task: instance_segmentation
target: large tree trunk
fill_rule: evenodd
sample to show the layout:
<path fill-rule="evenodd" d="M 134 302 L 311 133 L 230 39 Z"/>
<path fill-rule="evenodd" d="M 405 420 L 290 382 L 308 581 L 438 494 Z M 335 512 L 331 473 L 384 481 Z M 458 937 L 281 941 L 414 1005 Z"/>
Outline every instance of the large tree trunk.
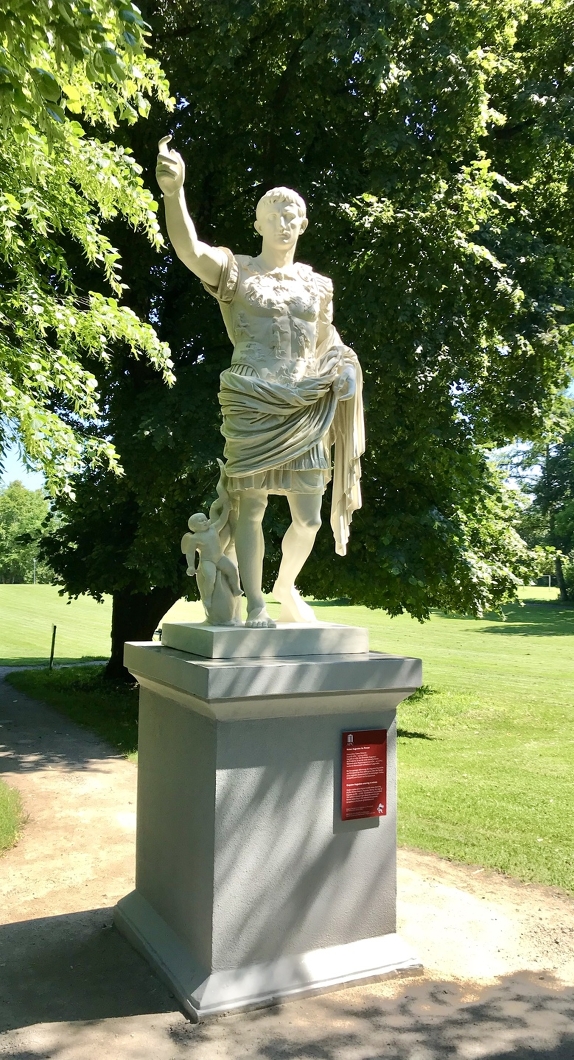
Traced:
<path fill-rule="evenodd" d="M 564 577 L 561 557 L 556 554 L 555 561 L 555 566 L 557 582 L 559 589 L 561 602 L 565 603 L 569 601 L 568 589 Z"/>
<path fill-rule="evenodd" d="M 168 588 L 154 588 L 148 593 L 134 593 L 124 590 L 113 593 L 112 628 L 111 632 L 112 644 L 111 656 L 104 673 L 105 678 L 117 681 L 134 681 L 122 662 L 125 641 L 151 641 L 158 623 L 166 612 L 178 599 L 178 594 Z"/>

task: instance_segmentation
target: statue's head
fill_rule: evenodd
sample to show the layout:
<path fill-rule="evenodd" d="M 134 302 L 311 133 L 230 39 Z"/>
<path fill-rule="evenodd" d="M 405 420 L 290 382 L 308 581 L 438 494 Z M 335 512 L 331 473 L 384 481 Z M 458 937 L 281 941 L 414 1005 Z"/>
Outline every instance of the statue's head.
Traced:
<path fill-rule="evenodd" d="M 191 516 L 188 521 L 188 527 L 193 532 L 200 532 L 209 528 L 210 524 L 209 518 L 203 513 L 198 513 Z"/>
<path fill-rule="evenodd" d="M 290 247 L 295 245 L 299 236 L 307 229 L 306 204 L 302 197 L 296 192 L 285 187 L 277 187 L 265 193 L 257 204 L 256 213 L 255 229 L 262 237 L 264 242 L 278 247 Z"/>

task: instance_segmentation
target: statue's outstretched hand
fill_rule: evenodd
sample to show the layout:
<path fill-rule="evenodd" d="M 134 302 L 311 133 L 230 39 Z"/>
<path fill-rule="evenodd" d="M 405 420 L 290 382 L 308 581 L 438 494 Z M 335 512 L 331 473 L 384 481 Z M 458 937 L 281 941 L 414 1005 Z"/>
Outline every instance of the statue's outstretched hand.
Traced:
<path fill-rule="evenodd" d="M 168 149 L 168 145 L 172 137 L 169 135 L 162 138 L 159 142 L 159 150 L 156 169 L 156 177 L 161 190 L 165 196 L 169 197 L 179 192 L 184 183 L 185 175 L 185 164 L 179 153 L 172 149 Z"/>

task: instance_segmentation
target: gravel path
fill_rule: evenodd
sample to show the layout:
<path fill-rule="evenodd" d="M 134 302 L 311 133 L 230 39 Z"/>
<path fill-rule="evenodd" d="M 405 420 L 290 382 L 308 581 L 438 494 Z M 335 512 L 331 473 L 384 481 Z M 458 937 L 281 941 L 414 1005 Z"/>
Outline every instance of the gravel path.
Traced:
<path fill-rule="evenodd" d="M 94 736 L 0 681 L 0 769 L 9 783 L 21 790 L 29 820 L 20 843 L 0 859 L 0 1055 L 16 1060 L 133 1060 L 405 1060 L 574 1060 L 574 901 L 560 892 L 518 883 L 482 870 L 455 865 L 434 856 L 403 850 L 399 858 L 400 931 L 416 948 L 426 968 L 424 977 L 383 982 L 193 1026 L 179 1012 L 172 996 L 111 925 L 111 908 L 133 885 L 136 769 Z"/>

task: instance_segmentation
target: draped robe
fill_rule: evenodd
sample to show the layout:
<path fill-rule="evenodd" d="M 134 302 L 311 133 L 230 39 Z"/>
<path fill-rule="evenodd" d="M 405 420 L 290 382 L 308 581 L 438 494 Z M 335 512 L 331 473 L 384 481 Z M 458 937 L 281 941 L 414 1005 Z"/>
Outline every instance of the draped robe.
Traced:
<path fill-rule="evenodd" d="M 286 269 L 264 273 L 257 260 L 226 251 L 227 262 L 217 288 L 203 285 L 217 298 L 234 351 L 230 368 L 222 372 L 219 398 L 222 410 L 226 483 L 230 493 L 248 489 L 261 489 L 271 493 L 322 493 L 333 474 L 331 521 L 337 553 L 345 555 L 352 513 L 361 506 L 360 479 L 360 458 L 364 450 L 364 435 L 361 368 L 354 352 L 343 343 L 332 323 L 332 282 L 299 262 Z M 353 366 L 357 382 L 354 398 L 338 400 L 333 390 L 334 381 L 347 364 Z M 331 448 L 335 458 L 331 469 Z"/>

